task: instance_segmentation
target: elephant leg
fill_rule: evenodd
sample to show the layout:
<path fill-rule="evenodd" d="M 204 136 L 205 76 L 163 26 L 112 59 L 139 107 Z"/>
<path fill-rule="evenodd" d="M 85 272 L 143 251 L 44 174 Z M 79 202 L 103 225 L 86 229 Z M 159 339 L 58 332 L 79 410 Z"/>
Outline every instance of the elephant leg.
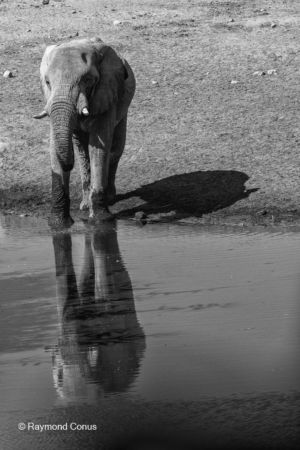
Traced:
<path fill-rule="evenodd" d="M 88 144 L 89 140 L 89 135 L 82 131 L 76 131 L 73 136 L 73 144 L 78 156 L 80 171 L 82 187 L 82 200 L 80 206 L 81 211 L 89 208 L 90 181 L 91 177 L 90 176 L 90 165 Z"/>
<path fill-rule="evenodd" d="M 70 232 L 54 234 L 52 238 L 54 251 L 56 272 L 57 293 L 60 315 L 62 320 L 67 317 L 67 312 L 71 311 L 73 306 L 76 306 L 78 302 L 78 293 L 76 277 L 73 264 L 72 255 L 72 242 Z"/>
<path fill-rule="evenodd" d="M 109 220 L 113 217 L 108 208 L 108 204 L 106 195 L 108 182 L 109 159 L 113 136 L 115 116 L 111 114 L 106 114 L 101 117 L 101 120 L 96 129 L 91 131 L 89 141 L 89 153 L 91 169 L 91 184 L 89 200 L 90 213 L 89 215 L 91 222 L 98 221 Z"/>
<path fill-rule="evenodd" d="M 83 259 L 83 265 L 80 280 L 79 287 L 79 291 L 82 303 L 90 304 L 94 302 L 95 290 L 95 272 L 93 255 L 91 245 L 91 237 L 89 233 L 86 233 L 85 236 L 84 252 Z"/>
<path fill-rule="evenodd" d="M 106 245 L 104 242 L 107 237 L 106 232 L 102 233 L 102 227 L 99 231 L 99 227 L 96 233 L 94 233 L 92 241 L 92 249 L 94 258 L 95 276 L 95 300 L 98 304 L 99 310 L 98 312 L 108 312 L 109 305 L 108 303 L 111 299 L 110 293 L 111 285 L 110 259 L 108 255 Z M 102 305 L 102 311 L 100 310 Z M 96 242 L 96 248 L 95 245 L 95 240 Z"/>
<path fill-rule="evenodd" d="M 115 128 L 113 138 L 110 155 L 109 162 L 108 176 L 107 193 L 106 192 L 108 204 L 113 204 L 115 200 L 116 193 L 115 180 L 117 170 L 119 162 L 124 150 L 126 138 L 127 118 L 127 113 L 126 116 L 122 119 Z"/>
<path fill-rule="evenodd" d="M 66 171 L 62 168 L 61 164 L 58 159 L 55 151 L 51 151 L 50 154 L 51 159 L 52 181 L 52 203 L 51 214 L 48 222 L 50 227 L 56 229 L 67 228 L 71 227 L 74 222 L 70 215 L 70 204 L 69 187 L 70 171 Z"/>

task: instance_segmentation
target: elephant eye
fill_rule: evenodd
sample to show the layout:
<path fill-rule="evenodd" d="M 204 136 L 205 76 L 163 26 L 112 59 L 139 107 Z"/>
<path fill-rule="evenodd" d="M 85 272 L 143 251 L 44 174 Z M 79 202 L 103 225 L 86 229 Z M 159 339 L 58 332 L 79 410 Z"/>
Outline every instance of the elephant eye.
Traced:
<path fill-rule="evenodd" d="M 50 82 L 48 79 L 45 79 L 45 82 L 49 89 L 51 89 Z"/>

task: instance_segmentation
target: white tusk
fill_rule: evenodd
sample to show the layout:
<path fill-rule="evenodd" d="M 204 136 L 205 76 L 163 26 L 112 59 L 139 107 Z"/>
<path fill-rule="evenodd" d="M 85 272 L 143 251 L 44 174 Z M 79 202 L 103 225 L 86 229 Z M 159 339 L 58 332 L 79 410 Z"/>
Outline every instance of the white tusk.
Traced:
<path fill-rule="evenodd" d="M 38 119 L 44 118 L 44 117 L 48 116 L 48 114 L 44 109 L 42 112 L 34 116 L 33 117 L 33 118 Z"/>
<path fill-rule="evenodd" d="M 86 116 L 90 115 L 89 114 L 89 112 L 87 108 L 85 106 L 82 110 L 82 114 Z"/>

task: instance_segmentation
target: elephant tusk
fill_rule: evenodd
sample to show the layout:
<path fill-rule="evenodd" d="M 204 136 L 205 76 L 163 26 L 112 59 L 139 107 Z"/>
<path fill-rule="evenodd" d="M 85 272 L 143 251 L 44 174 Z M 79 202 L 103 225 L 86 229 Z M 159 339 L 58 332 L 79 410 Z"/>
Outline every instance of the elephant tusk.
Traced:
<path fill-rule="evenodd" d="M 44 109 L 42 112 L 34 116 L 33 117 L 33 118 L 38 119 L 44 118 L 44 117 L 48 116 L 48 114 Z"/>
<path fill-rule="evenodd" d="M 82 110 L 82 114 L 86 116 L 90 115 L 89 114 L 89 112 L 87 108 L 85 106 Z"/>

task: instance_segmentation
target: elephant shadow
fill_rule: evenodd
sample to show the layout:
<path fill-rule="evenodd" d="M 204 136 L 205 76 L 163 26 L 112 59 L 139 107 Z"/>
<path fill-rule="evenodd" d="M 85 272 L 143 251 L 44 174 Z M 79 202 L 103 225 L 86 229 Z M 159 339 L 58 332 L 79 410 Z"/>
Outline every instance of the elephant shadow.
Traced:
<path fill-rule="evenodd" d="M 199 171 L 171 176 L 143 186 L 130 192 L 123 194 L 117 196 L 117 203 L 132 198 L 140 198 L 144 203 L 138 206 L 134 205 L 130 208 L 123 209 L 116 212 L 121 216 L 133 214 L 138 211 L 143 211 L 146 213 L 168 213 L 175 211 L 178 215 L 185 216 L 193 215 L 197 217 L 222 209 L 231 205 L 242 199 L 246 198 L 253 192 L 257 191 L 257 188 L 249 189 L 245 188 L 245 183 L 249 179 L 248 175 L 242 172 L 233 170 L 217 170 L 213 171 Z"/>
<path fill-rule="evenodd" d="M 145 336 L 136 314 L 135 305 L 130 277 L 122 260 L 118 243 L 116 229 L 111 225 L 102 227 L 84 235 L 83 263 L 79 283 L 77 282 L 72 253 L 72 238 L 70 233 L 53 234 L 53 242 L 56 270 L 56 279 L 59 325 L 59 337 L 58 344 L 52 351 L 52 368 L 54 384 L 59 397 L 69 401 L 77 401 L 81 398 L 94 397 L 108 393 L 125 392 L 136 379 L 145 348 Z"/>

